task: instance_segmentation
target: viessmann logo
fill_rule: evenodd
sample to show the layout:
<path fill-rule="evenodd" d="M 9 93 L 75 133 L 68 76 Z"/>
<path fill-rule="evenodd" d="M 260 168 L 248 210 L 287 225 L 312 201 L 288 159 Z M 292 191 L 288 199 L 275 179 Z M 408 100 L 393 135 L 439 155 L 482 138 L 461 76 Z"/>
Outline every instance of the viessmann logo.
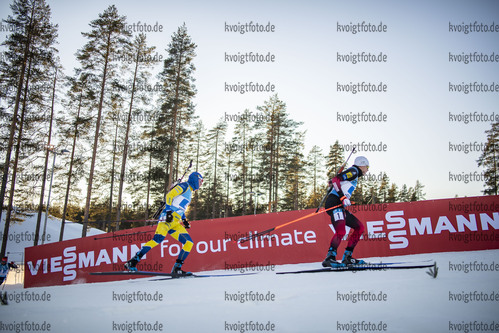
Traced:
<path fill-rule="evenodd" d="M 27 261 L 26 265 L 31 276 L 40 276 L 46 274 L 63 273 L 63 281 L 72 281 L 76 279 L 77 275 L 77 270 L 104 265 L 110 265 L 127 262 L 131 255 L 139 251 L 141 246 L 146 243 L 137 244 L 131 243 L 132 244 L 109 248 L 103 248 L 90 251 L 77 251 L 77 246 L 70 246 L 62 249 L 62 255 L 56 255 L 51 257 Z M 316 233 L 312 230 L 302 231 L 294 230 L 294 233 L 289 233 L 275 234 L 270 237 L 264 237 L 259 240 L 252 240 L 247 243 L 237 243 L 228 238 L 221 239 L 201 240 L 196 242 L 191 252 L 202 254 L 209 253 L 216 253 L 232 251 L 249 251 L 260 248 L 278 246 L 291 246 L 296 245 L 301 246 L 316 243 L 317 239 Z M 159 245 L 159 253 L 161 258 L 168 257 L 176 258 L 179 254 L 182 247 L 178 244 L 166 240 Z M 126 235 L 115 238 L 121 240 L 125 240 L 129 239 Z M 147 255 L 142 258 L 147 260 Z M 117 265 L 121 268 L 124 266 Z"/>
<path fill-rule="evenodd" d="M 481 213 L 461 215 L 440 215 L 436 221 L 430 217 L 415 218 L 407 217 L 402 209 L 398 211 L 390 211 L 385 214 L 384 220 L 372 221 L 366 222 L 368 234 L 378 237 L 387 237 L 390 244 L 390 249 L 400 249 L 407 248 L 409 244 L 408 236 L 427 235 L 435 235 L 440 234 L 444 231 L 448 231 L 450 234 L 449 240 L 453 240 L 460 241 L 459 233 L 463 233 L 467 230 L 472 232 L 485 231 L 489 230 L 489 226 L 495 230 L 499 229 L 499 213 L 493 212 L 492 217 L 486 213 Z M 490 235 L 486 240 L 498 240 L 498 233 Z"/>
<path fill-rule="evenodd" d="M 76 246 L 65 247 L 62 252 L 62 256 L 56 256 L 48 258 L 39 259 L 34 262 L 28 260 L 27 265 L 29 271 L 32 276 L 36 276 L 40 274 L 54 273 L 63 272 L 63 281 L 71 281 L 75 279 L 77 275 L 77 269 L 99 266 L 103 264 L 110 264 L 127 261 L 131 253 L 135 253 L 141 249 L 134 243 L 129 246 L 114 247 L 111 249 L 101 249 L 96 251 L 78 252 Z"/>

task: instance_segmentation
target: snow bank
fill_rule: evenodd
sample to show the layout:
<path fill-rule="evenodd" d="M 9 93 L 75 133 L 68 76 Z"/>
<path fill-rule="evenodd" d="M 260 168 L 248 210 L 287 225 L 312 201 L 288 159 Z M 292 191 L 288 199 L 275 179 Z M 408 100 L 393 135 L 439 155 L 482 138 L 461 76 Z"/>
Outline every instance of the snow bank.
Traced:
<path fill-rule="evenodd" d="M 275 275 L 276 271 L 282 271 L 320 267 L 320 263 L 276 266 L 275 271 L 246 276 L 165 280 L 154 277 L 126 281 L 24 289 L 19 285 L 6 285 L 10 304 L 2 308 L 1 330 L 15 329 L 14 325 L 29 324 L 43 332 L 43 325 L 50 325 L 50 332 L 168 332 L 179 331 L 202 332 L 448 332 L 469 332 L 497 330 L 499 323 L 499 291 L 497 283 L 499 276 L 499 250 L 429 254 L 393 257 L 393 261 L 406 261 L 435 260 L 439 268 L 437 279 L 426 274 L 428 269 L 324 273 L 291 275 Z M 374 262 L 380 258 L 370 258 Z"/>
<path fill-rule="evenodd" d="M 31 212 L 21 213 L 13 215 L 13 220 L 9 228 L 9 234 L 6 251 L 8 255 L 9 261 L 13 261 L 21 263 L 24 261 L 24 248 L 29 247 L 34 245 L 35 233 L 37 218 L 37 213 Z M 59 241 L 60 230 L 61 226 L 61 220 L 49 215 L 47 218 L 45 244 Z M 64 231 L 63 240 L 73 239 L 81 237 L 82 231 L 82 224 L 66 221 Z M 45 220 L 45 214 L 43 211 L 41 218 L 41 222 L 39 234 L 39 244 L 42 244 L 42 237 Z M 2 215 L 2 219 L 0 223 L 0 242 L 2 238 L 5 226 L 5 210 Z M 90 228 L 87 232 L 87 236 L 104 233 L 105 232 L 94 228 Z"/>

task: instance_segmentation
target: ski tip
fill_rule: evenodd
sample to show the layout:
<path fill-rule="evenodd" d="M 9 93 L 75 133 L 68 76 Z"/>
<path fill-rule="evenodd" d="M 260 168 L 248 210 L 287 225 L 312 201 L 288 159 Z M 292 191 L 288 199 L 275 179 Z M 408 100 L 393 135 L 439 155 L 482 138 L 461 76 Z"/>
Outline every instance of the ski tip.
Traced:
<path fill-rule="evenodd" d="M 438 269 L 436 261 L 435 261 L 433 265 L 429 267 L 429 269 L 426 273 L 430 276 L 435 279 L 438 275 Z"/>

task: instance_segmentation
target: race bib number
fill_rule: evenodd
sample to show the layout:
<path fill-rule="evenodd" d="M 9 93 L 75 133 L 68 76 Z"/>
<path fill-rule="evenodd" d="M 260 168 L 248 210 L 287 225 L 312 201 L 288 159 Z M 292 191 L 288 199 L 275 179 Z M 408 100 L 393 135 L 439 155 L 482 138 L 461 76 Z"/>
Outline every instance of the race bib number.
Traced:
<path fill-rule="evenodd" d="M 338 211 L 333 212 L 333 216 L 335 220 L 336 221 L 340 220 L 344 220 L 344 214 L 342 210 L 338 210 Z"/>

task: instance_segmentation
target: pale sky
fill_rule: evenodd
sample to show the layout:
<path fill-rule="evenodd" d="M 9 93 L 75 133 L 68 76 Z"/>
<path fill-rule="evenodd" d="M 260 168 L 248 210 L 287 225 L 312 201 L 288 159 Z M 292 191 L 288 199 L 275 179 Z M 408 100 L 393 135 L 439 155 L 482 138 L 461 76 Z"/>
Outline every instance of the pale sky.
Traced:
<path fill-rule="evenodd" d="M 499 6 L 497 1 L 298 1 L 139 1 L 61 1 L 50 1 L 53 22 L 59 24 L 59 44 L 60 56 L 66 74 L 71 74 L 77 64 L 74 54 L 86 41 L 80 34 L 89 30 L 88 23 L 114 3 L 120 14 L 127 16 L 129 22 L 153 27 L 162 27 L 162 32 L 148 32 L 149 45 L 156 45 L 159 56 L 166 57 L 166 48 L 174 31 L 185 22 L 192 40 L 196 43 L 196 113 L 208 129 L 227 114 L 237 114 L 247 109 L 256 113 L 256 107 L 267 101 L 273 92 L 227 92 L 226 85 L 253 83 L 274 85 L 276 94 L 286 103 L 291 119 L 303 122 L 300 130 L 306 130 L 306 155 L 313 145 L 319 145 L 326 155 L 330 146 L 337 140 L 346 145 L 362 143 L 364 147 L 385 147 L 384 151 L 359 152 L 370 160 L 372 174 L 387 173 L 392 183 L 414 186 L 417 180 L 423 183 L 427 199 L 482 195 L 483 181 L 466 181 L 462 176 L 474 173 L 474 179 L 482 172 L 475 163 L 481 153 L 477 149 L 486 139 L 485 133 L 491 126 L 488 121 L 459 122 L 448 119 L 475 112 L 486 115 L 499 115 L 499 88 L 494 92 L 450 92 L 450 85 L 476 84 L 481 85 L 499 84 L 499 58 L 492 62 L 450 62 L 450 58 L 460 60 L 465 55 L 476 52 L 481 55 L 499 54 L 499 26 L 497 32 L 454 32 L 449 29 L 462 29 L 467 24 L 499 25 Z M 244 63 L 226 61 L 226 54 L 232 56 L 251 52 L 273 56 L 274 62 Z M 387 122 L 350 122 L 338 120 L 360 112 L 384 116 Z M 341 92 L 337 90 L 363 83 L 367 85 L 386 85 L 386 92 Z M 231 32 L 226 26 L 239 27 L 248 23 L 274 27 L 271 32 Z M 341 32 L 363 23 L 363 29 L 370 24 L 376 28 L 385 26 L 385 32 Z M 386 62 L 352 62 L 352 56 L 363 52 L 367 56 L 385 58 Z M 2 19 L 10 14 L 9 1 L 1 1 L 0 9 Z M 466 148 L 469 143 L 475 152 L 449 151 Z M 5 39 L 5 32 L 0 32 L 1 39 Z"/>

